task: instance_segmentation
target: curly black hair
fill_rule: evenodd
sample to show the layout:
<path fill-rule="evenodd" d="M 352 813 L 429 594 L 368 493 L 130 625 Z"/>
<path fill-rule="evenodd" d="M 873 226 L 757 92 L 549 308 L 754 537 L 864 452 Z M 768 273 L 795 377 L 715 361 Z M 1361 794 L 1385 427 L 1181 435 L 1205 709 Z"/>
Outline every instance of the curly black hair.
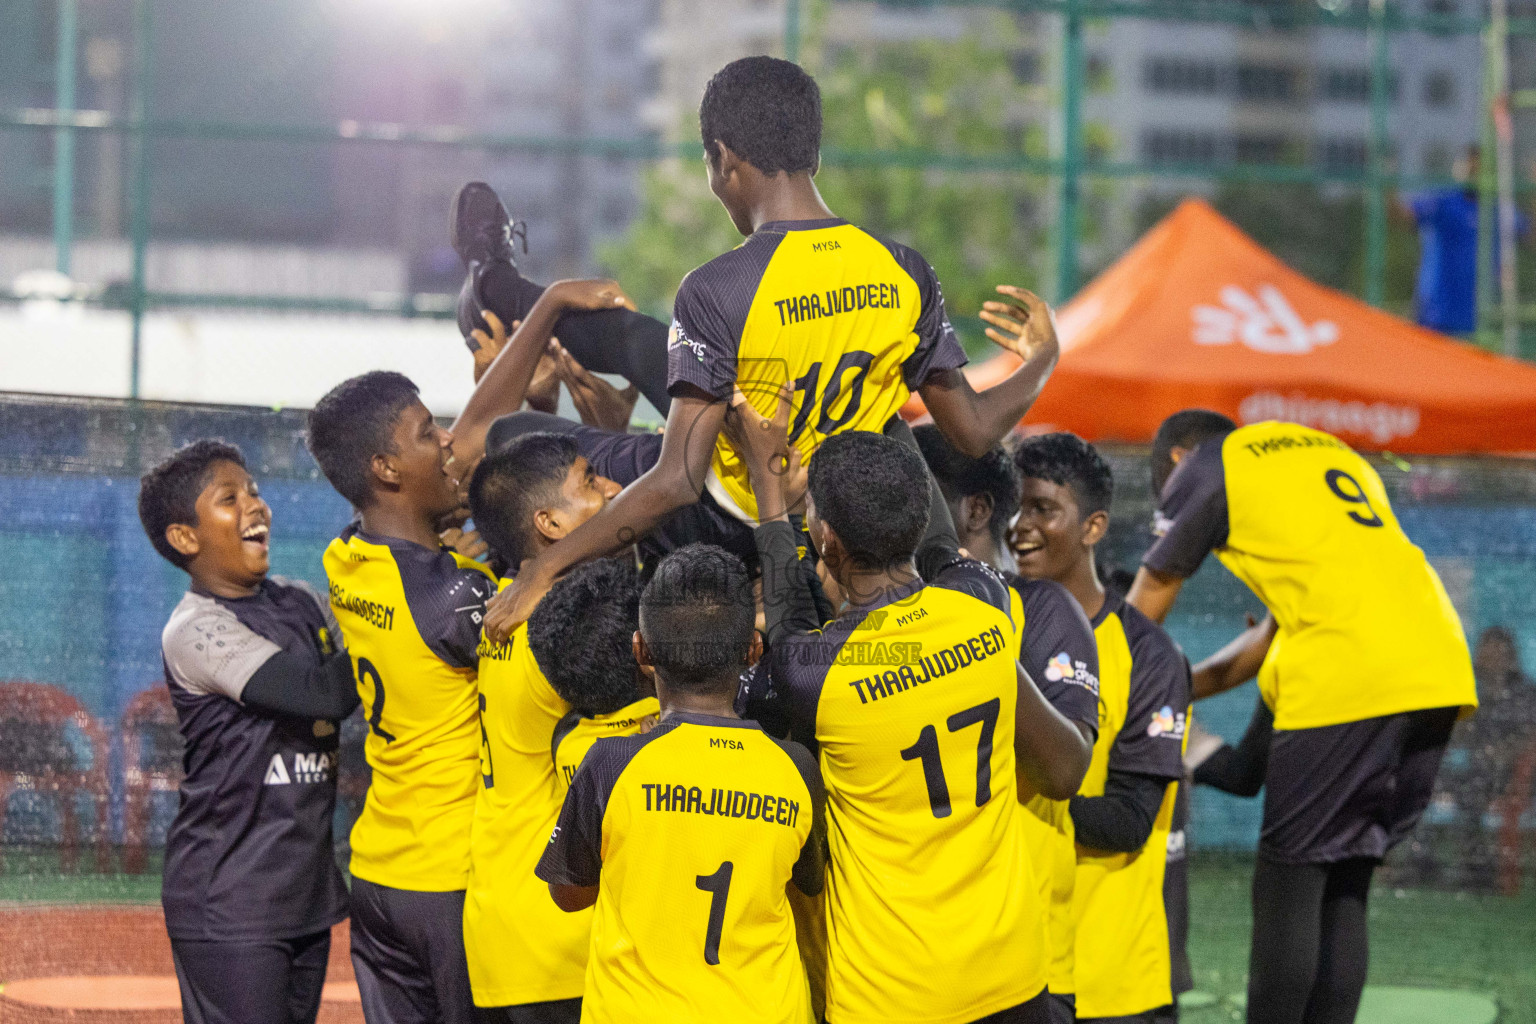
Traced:
<path fill-rule="evenodd" d="M 1151 455 L 1153 498 L 1157 500 L 1174 467 L 1171 454 L 1173 447 L 1192 449 L 1207 440 L 1224 436 L 1237 428 L 1236 423 L 1225 415 L 1206 409 L 1186 409 L 1168 416 L 1160 425 L 1153 440 Z"/>
<path fill-rule="evenodd" d="M 734 693 L 747 663 L 755 625 L 755 605 L 750 575 L 740 559 L 716 545 L 690 544 L 675 551 L 662 560 L 640 598 L 639 625 L 658 677 L 673 689 L 697 693 Z"/>
<path fill-rule="evenodd" d="M 239 448 L 220 439 L 199 439 L 183 447 L 142 475 L 138 500 L 138 514 L 145 533 L 157 552 L 177 567 L 185 569 L 190 560 L 170 545 L 165 536 L 167 528 L 174 524 L 197 525 L 196 501 L 208 483 L 217 462 L 231 462 L 243 468 L 247 465 Z"/>
<path fill-rule="evenodd" d="M 811 458 L 807 480 L 817 516 L 830 527 L 842 543 L 856 567 L 869 571 L 895 567 L 912 558 L 927 528 L 932 485 L 923 458 L 908 445 L 881 434 L 853 430 L 827 438 Z"/>
<path fill-rule="evenodd" d="M 795 63 L 767 56 L 752 56 L 731 62 L 715 74 L 706 86 L 699 112 L 701 136 L 708 158 L 717 165 L 720 158 L 717 144 L 723 144 L 764 174 L 810 172 L 818 170 L 822 120 L 820 90 L 813 78 Z"/>
<path fill-rule="evenodd" d="M 556 692 L 576 710 L 592 715 L 607 714 L 640 699 L 635 677 L 639 668 L 633 656 L 632 639 L 639 623 L 640 584 L 634 564 L 620 559 L 602 559 L 582 565 L 556 583 L 538 605 L 528 622 L 528 643 L 538 665 Z"/>
<path fill-rule="evenodd" d="M 346 380 L 331 389 L 307 415 L 307 445 L 326 478 L 337 492 L 359 509 L 368 504 L 372 490 L 372 458 L 378 454 L 394 454 L 392 433 L 402 412 L 419 398 L 419 389 L 408 377 L 394 371 L 373 371 Z"/>
<path fill-rule="evenodd" d="M 1108 511 L 1113 497 L 1114 482 L 1111 468 L 1095 447 L 1072 433 L 1061 432 L 1024 438 L 1016 446 L 1013 453 L 1013 462 L 1024 479 L 1039 479 L 1071 488 L 1083 518 L 1097 511 Z"/>
<path fill-rule="evenodd" d="M 956 450 L 934 424 L 925 424 L 913 428 L 913 433 L 924 458 L 946 500 L 952 502 L 961 498 L 984 493 L 992 500 L 992 512 L 988 522 L 989 531 L 1000 543 L 1010 522 L 1018 511 L 1020 503 L 1020 474 L 1000 444 L 995 446 L 980 458 L 971 458 Z"/>
<path fill-rule="evenodd" d="M 475 527 L 504 566 L 514 573 L 524 560 L 537 554 L 533 517 L 539 509 L 559 504 L 561 486 L 580 453 L 576 442 L 570 435 L 534 431 L 517 437 L 503 448 L 482 458 L 471 479 L 468 502 Z"/>

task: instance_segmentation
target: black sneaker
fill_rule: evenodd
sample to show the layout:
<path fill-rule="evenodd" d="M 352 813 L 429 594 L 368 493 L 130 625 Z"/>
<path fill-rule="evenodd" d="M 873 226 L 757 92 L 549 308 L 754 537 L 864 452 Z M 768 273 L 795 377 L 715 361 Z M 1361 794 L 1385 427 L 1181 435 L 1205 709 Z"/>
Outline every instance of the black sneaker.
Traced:
<path fill-rule="evenodd" d="M 520 238 L 527 253 L 526 225 L 512 220 L 505 207 L 491 187 L 484 182 L 470 182 L 458 190 L 451 205 L 450 222 L 450 243 L 466 267 L 467 275 L 458 300 L 458 326 L 472 352 L 479 345 L 470 337 L 471 331 L 486 326 L 481 315 L 486 306 L 481 282 L 487 270 L 499 265 L 503 273 L 517 274 L 514 241 Z M 511 319 L 520 319 L 525 310 L 511 310 Z M 510 326 L 510 320 L 503 316 L 503 322 Z"/>

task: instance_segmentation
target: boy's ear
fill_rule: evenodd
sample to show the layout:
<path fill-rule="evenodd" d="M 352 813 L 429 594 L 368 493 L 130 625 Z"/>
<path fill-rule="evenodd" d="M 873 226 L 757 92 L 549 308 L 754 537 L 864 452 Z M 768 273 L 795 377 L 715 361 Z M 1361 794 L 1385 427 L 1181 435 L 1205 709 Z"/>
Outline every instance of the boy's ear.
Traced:
<path fill-rule="evenodd" d="M 544 537 L 551 541 L 557 541 L 565 537 L 569 531 L 562 521 L 559 510 L 546 508 L 537 510 L 534 515 L 534 524 L 537 531 Z"/>
<path fill-rule="evenodd" d="M 632 652 L 637 663 L 644 671 L 654 672 L 654 664 L 641 632 L 637 629 L 632 635 Z"/>
<path fill-rule="evenodd" d="M 1082 537 L 1084 546 L 1089 547 L 1096 546 L 1106 536 L 1109 525 L 1109 512 L 1101 510 L 1091 514 L 1084 520 Z"/>
<path fill-rule="evenodd" d="M 194 558 L 200 549 L 199 542 L 193 527 L 187 524 L 176 523 L 168 526 L 165 532 L 165 538 L 172 548 L 188 559 Z"/>
<path fill-rule="evenodd" d="M 746 666 L 750 668 L 758 664 L 763 654 L 764 649 L 763 634 L 754 628 L 746 659 Z"/>
<path fill-rule="evenodd" d="M 990 521 L 994 507 L 992 496 L 986 493 L 979 493 L 966 496 L 962 501 L 962 509 L 965 521 L 963 527 L 967 532 L 974 533 L 984 529 Z"/>
<path fill-rule="evenodd" d="M 370 467 L 375 479 L 393 488 L 400 484 L 400 474 L 392 456 L 381 454 L 375 454 L 371 460 Z"/>

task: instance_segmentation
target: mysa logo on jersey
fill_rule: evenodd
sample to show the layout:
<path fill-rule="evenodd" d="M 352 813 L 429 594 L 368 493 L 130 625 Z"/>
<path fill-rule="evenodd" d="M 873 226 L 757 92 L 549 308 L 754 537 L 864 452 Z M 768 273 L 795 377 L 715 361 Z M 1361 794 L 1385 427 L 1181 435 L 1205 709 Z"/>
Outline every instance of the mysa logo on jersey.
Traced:
<path fill-rule="evenodd" d="M 1064 681 L 1082 686 L 1097 696 L 1099 690 L 1099 683 L 1097 677 L 1089 671 L 1086 662 L 1074 661 L 1067 652 L 1063 651 L 1051 658 L 1047 663 L 1044 673 L 1048 681 L 1055 682 Z"/>
<path fill-rule="evenodd" d="M 1309 324 L 1304 321 L 1275 286 L 1263 283 L 1251 294 L 1240 287 L 1228 285 L 1218 293 L 1223 306 L 1200 305 L 1193 307 L 1193 339 L 1196 344 L 1214 346 L 1239 342 L 1252 350 L 1267 354 L 1306 355 L 1316 348 L 1332 344 L 1339 339 L 1339 328 L 1333 321 L 1321 320 Z"/>
<path fill-rule="evenodd" d="M 264 785 L 286 785 L 294 782 L 303 783 L 316 783 L 328 781 L 335 761 L 335 754 L 326 752 L 292 754 L 293 764 L 291 774 L 282 754 L 273 754 L 264 781 Z"/>
<path fill-rule="evenodd" d="M 1171 706 L 1166 705 L 1158 711 L 1154 713 L 1147 729 L 1148 737 L 1164 737 L 1182 741 L 1185 731 L 1185 713 L 1181 712 L 1176 714 Z"/>

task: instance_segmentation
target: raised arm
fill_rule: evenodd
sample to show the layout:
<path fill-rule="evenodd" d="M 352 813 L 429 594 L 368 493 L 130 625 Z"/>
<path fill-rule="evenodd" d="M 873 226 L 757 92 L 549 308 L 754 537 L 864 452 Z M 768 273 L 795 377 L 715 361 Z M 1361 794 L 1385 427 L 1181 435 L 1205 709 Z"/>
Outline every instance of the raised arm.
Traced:
<path fill-rule="evenodd" d="M 489 426 L 498 418 L 521 407 L 541 357 L 545 352 L 555 325 L 561 315 L 568 311 L 619 308 L 635 309 L 633 303 L 614 280 L 559 280 L 544 290 L 510 339 L 501 345 L 506 330 L 493 313 L 485 314 L 493 333 L 490 343 L 501 350 L 490 367 L 482 376 L 452 428 L 454 458 L 466 476 L 481 459 Z"/>
<path fill-rule="evenodd" d="M 672 401 L 658 462 L 587 522 L 522 566 L 512 583 L 500 592 L 487 607 L 485 633 L 494 642 L 504 642 L 514 628 L 526 619 L 555 580 L 573 565 L 615 552 L 633 543 L 680 508 L 698 500 L 728 405 L 687 388 Z"/>
<path fill-rule="evenodd" d="M 1271 613 L 1261 622 L 1250 626 L 1217 652 L 1195 665 L 1193 670 L 1192 697 L 1196 700 L 1218 695 L 1246 682 L 1257 674 L 1265 659 L 1277 631 L 1277 623 Z"/>
<path fill-rule="evenodd" d="M 1003 284 L 996 290 L 1014 302 L 987 301 L 980 315 L 990 325 L 985 332 L 993 342 L 1021 357 L 1022 363 L 1008 378 L 978 394 L 958 368 L 932 372 L 918 390 L 936 425 L 955 448 L 970 457 L 980 458 L 1012 430 L 1036 400 L 1054 368 L 1060 353 L 1053 314 L 1048 304 L 1028 290 Z"/>

